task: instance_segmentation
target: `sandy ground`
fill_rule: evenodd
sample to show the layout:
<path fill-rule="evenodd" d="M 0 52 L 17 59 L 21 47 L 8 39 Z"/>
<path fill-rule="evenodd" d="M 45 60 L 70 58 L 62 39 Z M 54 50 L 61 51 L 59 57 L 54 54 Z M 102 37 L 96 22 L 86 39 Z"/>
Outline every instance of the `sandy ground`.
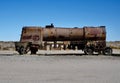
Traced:
<path fill-rule="evenodd" d="M 58 52 L 59 54 L 62 53 L 67 53 L 64 51 L 57 51 L 53 52 L 49 51 L 41 51 L 37 52 L 43 54 L 43 56 L 33 55 L 28 55 L 30 54 L 20 56 L 20 55 L 16 54 L 18 53 L 14 51 L 0 51 L 0 83 L 120 83 L 120 55 L 119 57 L 120 51 L 118 50 L 114 50 L 114 55 L 112 56 L 105 56 L 101 55 L 97 56 L 96 55 L 90 56 L 86 55 L 82 56 L 69 55 L 65 56 L 44 56 L 44 54 L 47 55 L 45 54 L 51 53 L 51 55 Z M 75 51 L 75 53 L 82 53 L 79 55 L 83 55 L 83 53 L 79 51 L 80 52 Z M 69 53 L 73 53 L 73 51 L 69 51 Z"/>
<path fill-rule="evenodd" d="M 56 54 L 61 55 L 62 53 L 62 55 L 66 54 L 64 55 L 84 55 L 84 52 L 81 50 L 47 50 L 49 51 L 43 50 L 39 50 L 37 53 L 37 55 L 53 55 L 51 54 L 56 55 Z M 6 51 L 8 50 L 1 51 L 3 50 L 0 50 L 0 57 L 2 55 L 6 55 L 4 56 L 9 55 L 7 56 L 12 55 L 18 55 L 18 52 L 14 51 L 8 51 L 10 50 Z M 113 49 L 113 55 L 120 55 L 120 48 L 119 50 L 117 49 Z M 30 55 L 30 52 L 29 52 L 25 55 Z M 95 54 L 97 54 L 96 52 Z"/>

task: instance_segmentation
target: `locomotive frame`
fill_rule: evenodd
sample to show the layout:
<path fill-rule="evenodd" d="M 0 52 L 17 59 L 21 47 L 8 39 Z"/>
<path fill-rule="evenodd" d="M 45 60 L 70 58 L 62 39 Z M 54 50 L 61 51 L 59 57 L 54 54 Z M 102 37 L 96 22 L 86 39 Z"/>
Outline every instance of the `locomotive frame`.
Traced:
<path fill-rule="evenodd" d="M 112 48 L 108 47 L 106 47 L 106 30 L 105 26 L 92 27 L 88 27 L 78 28 L 79 27 L 70 28 L 54 27 L 54 25 L 53 24 L 49 25 L 48 25 L 45 27 L 27 26 L 22 28 L 22 32 L 21 37 L 19 42 L 15 42 L 15 47 L 19 54 L 27 54 L 30 50 L 31 52 L 31 54 L 36 54 L 39 48 L 40 49 L 47 49 L 48 44 L 50 47 L 49 49 L 51 50 L 52 48 L 57 49 L 61 49 L 61 48 L 65 50 L 67 49 L 74 50 L 76 49 L 84 51 L 85 54 L 90 55 L 94 54 L 94 52 L 98 52 L 100 54 L 111 55 L 112 53 Z"/>

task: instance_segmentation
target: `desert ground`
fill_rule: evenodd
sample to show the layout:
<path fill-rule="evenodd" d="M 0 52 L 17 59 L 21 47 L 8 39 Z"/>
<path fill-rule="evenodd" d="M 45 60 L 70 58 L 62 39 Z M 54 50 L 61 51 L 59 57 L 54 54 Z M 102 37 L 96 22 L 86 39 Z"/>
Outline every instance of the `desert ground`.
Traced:
<path fill-rule="evenodd" d="M 30 53 L 29 53 L 25 55 L 19 55 L 17 52 L 13 51 L 0 51 L 0 83 L 120 83 L 120 50 L 113 50 L 113 54 L 112 56 L 96 55 L 83 55 L 85 54 L 81 51 L 65 51 L 61 50 L 63 51 L 38 51 L 37 55 L 30 55 Z"/>

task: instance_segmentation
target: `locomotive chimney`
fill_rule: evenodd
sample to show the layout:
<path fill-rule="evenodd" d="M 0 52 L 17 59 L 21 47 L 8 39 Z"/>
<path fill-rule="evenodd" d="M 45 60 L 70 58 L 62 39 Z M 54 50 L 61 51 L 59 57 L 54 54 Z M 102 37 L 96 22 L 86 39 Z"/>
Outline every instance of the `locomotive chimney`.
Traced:
<path fill-rule="evenodd" d="M 45 28 L 54 28 L 54 26 L 52 22 L 51 25 L 46 25 Z"/>

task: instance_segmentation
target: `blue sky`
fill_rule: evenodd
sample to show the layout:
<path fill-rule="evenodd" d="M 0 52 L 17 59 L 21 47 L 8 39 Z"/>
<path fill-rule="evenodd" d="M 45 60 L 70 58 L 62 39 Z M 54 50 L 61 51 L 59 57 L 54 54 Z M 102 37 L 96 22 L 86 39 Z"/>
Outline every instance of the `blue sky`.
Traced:
<path fill-rule="evenodd" d="M 54 23 L 55 26 L 60 27 L 74 27 L 93 26 L 106 26 L 107 34 L 107 41 L 120 41 L 120 0 L 0 0 L 0 41 L 19 41 L 21 32 L 23 26 L 44 26 L 47 24 Z"/>

